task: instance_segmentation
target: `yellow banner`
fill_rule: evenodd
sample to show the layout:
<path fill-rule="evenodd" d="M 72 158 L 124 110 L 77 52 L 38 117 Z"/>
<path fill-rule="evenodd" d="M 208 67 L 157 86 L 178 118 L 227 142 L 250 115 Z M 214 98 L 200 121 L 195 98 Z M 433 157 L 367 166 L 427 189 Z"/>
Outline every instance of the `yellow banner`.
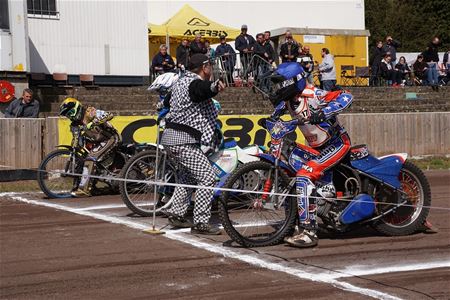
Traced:
<path fill-rule="evenodd" d="M 265 145 L 270 141 L 270 135 L 266 130 L 258 125 L 259 120 L 268 116 L 266 115 L 224 115 L 219 117 L 222 127 L 222 131 L 225 138 L 234 138 L 240 147 L 244 147 L 252 144 Z M 156 143 L 156 117 L 152 116 L 116 116 L 111 121 L 112 125 L 120 132 L 124 143 L 143 143 L 147 142 Z M 71 121 L 61 118 L 58 123 L 59 133 L 59 144 L 70 144 L 72 137 L 69 127 Z M 297 142 L 304 144 L 304 138 L 299 129 L 295 131 Z M 289 120 L 289 116 L 284 116 L 283 120 Z"/>

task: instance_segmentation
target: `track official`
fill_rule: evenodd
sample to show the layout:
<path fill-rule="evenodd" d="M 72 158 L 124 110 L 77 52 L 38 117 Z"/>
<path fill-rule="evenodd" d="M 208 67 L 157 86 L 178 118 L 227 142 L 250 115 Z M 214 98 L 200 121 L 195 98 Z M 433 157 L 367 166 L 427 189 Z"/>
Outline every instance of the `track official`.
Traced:
<path fill-rule="evenodd" d="M 200 145 L 212 145 L 218 112 L 215 107 L 211 98 L 224 89 L 224 85 L 221 81 L 215 82 L 209 81 L 213 67 L 205 54 L 195 54 L 191 57 L 186 74 L 175 83 L 172 89 L 172 96 L 170 100 L 170 111 L 166 119 L 166 127 L 162 136 L 161 141 L 168 153 L 170 158 L 175 164 L 179 172 L 180 182 L 184 184 L 195 184 L 214 187 L 215 183 L 215 173 L 205 154 L 201 150 Z M 216 226 L 209 224 L 211 213 L 211 202 L 214 190 L 198 189 L 195 197 L 194 216 L 194 225 L 184 218 L 194 189 L 182 187 L 177 187 L 173 195 L 172 207 L 164 212 L 169 216 L 169 223 L 175 227 L 191 227 L 191 233 L 213 235 L 220 234 L 220 229 Z"/>

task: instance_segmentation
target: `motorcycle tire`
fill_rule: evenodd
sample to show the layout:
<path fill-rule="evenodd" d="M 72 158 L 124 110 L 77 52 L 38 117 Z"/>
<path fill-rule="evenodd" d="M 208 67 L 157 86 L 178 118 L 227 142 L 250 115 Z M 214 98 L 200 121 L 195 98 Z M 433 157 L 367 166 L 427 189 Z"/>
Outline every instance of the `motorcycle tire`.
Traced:
<path fill-rule="evenodd" d="M 245 247 L 258 247 L 274 245 L 280 243 L 284 237 L 293 231 L 297 217 L 297 202 L 295 197 L 286 197 L 282 202 L 276 202 L 279 196 L 269 196 L 270 201 L 260 202 L 263 198 L 262 194 L 242 193 L 223 191 L 219 201 L 219 212 L 221 220 L 225 230 L 232 240 Z M 273 165 L 267 162 L 262 161 L 248 162 L 232 172 L 223 187 L 230 189 L 249 190 L 262 192 L 269 181 L 271 185 L 270 190 L 273 191 L 274 173 L 275 170 Z M 295 188 L 289 188 L 289 178 L 280 168 L 279 173 L 279 193 L 287 194 L 295 191 Z M 252 223 L 247 222 L 253 220 L 252 215 L 256 218 L 262 218 Z M 272 205 L 278 203 L 278 205 Z"/>
<path fill-rule="evenodd" d="M 64 175 L 65 172 L 71 173 L 72 167 L 71 156 L 72 152 L 67 149 L 59 149 L 50 153 L 43 159 L 38 168 L 37 179 L 40 189 L 50 198 L 68 198 L 72 197 L 71 193 L 75 185 L 76 187 L 80 180 L 80 176 Z M 76 158 L 75 166 L 75 173 L 82 173 L 83 162 L 80 158 Z"/>
<path fill-rule="evenodd" d="M 137 154 L 127 161 L 120 173 L 118 178 L 122 179 L 119 184 L 119 190 L 122 200 L 130 210 L 138 215 L 145 217 L 149 217 L 153 216 L 154 203 L 154 192 L 155 186 L 151 184 L 132 182 L 127 181 L 127 179 L 136 180 L 148 180 L 153 181 L 155 178 L 156 150 L 146 150 Z M 175 187 L 165 186 L 158 186 L 158 191 L 156 209 L 156 214 L 159 214 L 161 210 L 170 207 L 171 203 L 171 196 Z M 178 177 L 175 169 L 170 162 L 166 160 L 164 180 L 171 183 L 179 183 Z M 161 167 L 158 169 L 162 171 L 162 161 L 160 160 Z"/>
<path fill-rule="evenodd" d="M 387 215 L 372 225 L 380 233 L 390 236 L 398 236 L 409 235 L 419 230 L 425 221 L 429 213 L 429 208 L 431 204 L 431 192 L 429 183 L 422 170 L 412 163 L 406 160 L 399 174 L 399 179 L 402 187 L 402 191 L 408 195 L 409 201 L 407 202 L 408 206 L 402 206 L 396 209 L 394 212 Z"/>

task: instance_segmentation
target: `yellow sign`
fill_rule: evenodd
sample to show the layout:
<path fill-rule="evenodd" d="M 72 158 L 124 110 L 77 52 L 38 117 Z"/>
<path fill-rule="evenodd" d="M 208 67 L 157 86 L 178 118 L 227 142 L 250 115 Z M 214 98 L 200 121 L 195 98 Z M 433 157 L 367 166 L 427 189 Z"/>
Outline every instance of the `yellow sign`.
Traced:
<path fill-rule="evenodd" d="M 258 125 L 259 120 L 268 116 L 266 115 L 224 115 L 219 117 L 219 120 L 222 125 L 222 131 L 225 138 L 234 138 L 240 147 L 244 147 L 252 144 L 265 145 L 270 141 L 270 135 L 266 130 Z M 156 122 L 156 117 L 152 116 L 116 116 L 111 121 L 112 125 L 120 132 L 124 143 L 143 143 L 148 142 L 152 143 L 156 142 L 156 133 L 157 129 Z M 59 119 L 58 127 L 59 129 L 59 144 L 70 144 L 72 137 L 69 127 L 70 121 L 66 119 Z M 295 131 L 297 142 L 304 144 L 304 138 L 299 129 Z M 289 120 L 289 116 L 284 116 L 283 120 Z"/>

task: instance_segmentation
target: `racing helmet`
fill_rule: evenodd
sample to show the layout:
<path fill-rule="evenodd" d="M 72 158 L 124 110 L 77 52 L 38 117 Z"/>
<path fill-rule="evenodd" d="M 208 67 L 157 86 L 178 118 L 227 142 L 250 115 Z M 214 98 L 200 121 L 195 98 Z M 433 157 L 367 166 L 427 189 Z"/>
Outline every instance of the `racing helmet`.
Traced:
<path fill-rule="evenodd" d="M 272 82 L 276 84 L 277 88 L 273 89 L 273 90 L 269 96 L 269 98 L 273 105 L 276 106 L 282 101 L 286 101 L 291 99 L 303 91 L 306 86 L 306 74 L 303 68 L 299 63 L 295 62 L 285 62 L 287 63 L 280 64 L 270 77 L 271 77 Z"/>
<path fill-rule="evenodd" d="M 82 114 L 82 105 L 77 99 L 68 97 L 70 98 L 67 98 L 61 103 L 60 108 L 59 114 L 60 116 L 64 116 L 71 120 L 72 121 L 76 121 L 81 120 Z"/>

